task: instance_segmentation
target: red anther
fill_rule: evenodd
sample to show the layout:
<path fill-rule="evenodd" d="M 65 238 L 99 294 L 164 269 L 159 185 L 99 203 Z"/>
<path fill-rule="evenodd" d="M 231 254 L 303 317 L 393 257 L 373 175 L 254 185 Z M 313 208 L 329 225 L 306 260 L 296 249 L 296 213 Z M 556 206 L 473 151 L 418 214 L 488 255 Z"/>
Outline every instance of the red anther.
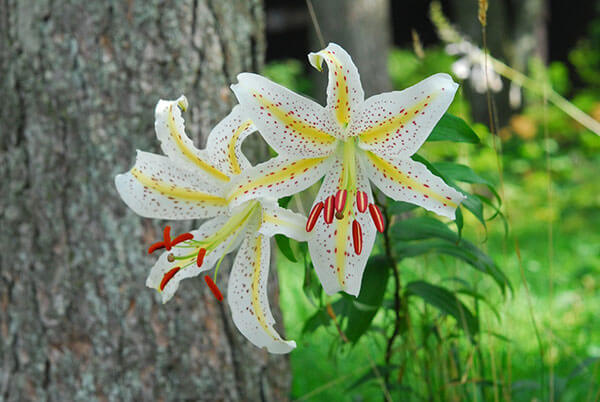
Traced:
<path fill-rule="evenodd" d="M 167 225 L 164 230 L 163 235 L 164 241 L 164 245 L 167 250 L 171 250 L 170 229 L 171 230 L 170 226 Z"/>
<path fill-rule="evenodd" d="M 223 296 L 221 292 L 217 286 L 213 281 L 211 277 L 207 275 L 204 279 L 215 297 L 218 301 L 222 301 L 223 300 Z"/>
<path fill-rule="evenodd" d="M 335 201 L 335 197 L 332 195 L 325 200 L 324 209 L 324 219 L 327 224 L 331 224 L 333 220 L 335 208 L 334 207 Z"/>
<path fill-rule="evenodd" d="M 204 258 L 206 253 L 206 249 L 205 248 L 201 248 L 198 253 L 197 258 L 197 266 L 200 267 L 202 266 Z"/>
<path fill-rule="evenodd" d="M 376 228 L 380 233 L 383 233 L 385 228 L 382 214 L 378 207 L 374 204 L 370 203 L 372 204 L 369 204 L 369 211 L 371 215 L 371 217 Z"/>
<path fill-rule="evenodd" d="M 315 204 L 312 209 L 307 220 L 306 227 L 306 231 L 309 232 L 313 229 L 323 208 L 323 202 L 318 202 L 320 203 Z"/>
<path fill-rule="evenodd" d="M 348 190 L 344 189 L 342 190 L 338 190 L 335 197 L 335 210 L 340 213 L 342 213 L 344 209 L 346 203 L 347 195 L 347 191 Z"/>
<path fill-rule="evenodd" d="M 352 224 L 352 232 L 354 249 L 356 254 L 359 256 L 362 250 L 363 241 L 362 236 L 362 230 L 360 225 L 358 221 L 354 220 Z"/>
<path fill-rule="evenodd" d="M 358 190 L 356 196 L 356 200 L 357 208 L 359 212 L 364 213 L 366 210 L 368 206 L 368 197 L 366 193 L 362 191 Z"/>
<path fill-rule="evenodd" d="M 160 289 L 162 292 L 167 284 L 180 269 L 180 267 L 175 267 L 170 270 L 164 275 L 162 280 L 160 284 Z"/>
<path fill-rule="evenodd" d="M 159 242 L 155 243 L 149 247 L 148 252 L 150 254 L 157 250 L 165 247 L 164 242 Z"/>
<path fill-rule="evenodd" d="M 193 235 L 190 233 L 184 233 L 174 238 L 171 243 L 171 246 L 175 246 L 177 244 L 188 240 L 192 240 L 193 239 Z"/>

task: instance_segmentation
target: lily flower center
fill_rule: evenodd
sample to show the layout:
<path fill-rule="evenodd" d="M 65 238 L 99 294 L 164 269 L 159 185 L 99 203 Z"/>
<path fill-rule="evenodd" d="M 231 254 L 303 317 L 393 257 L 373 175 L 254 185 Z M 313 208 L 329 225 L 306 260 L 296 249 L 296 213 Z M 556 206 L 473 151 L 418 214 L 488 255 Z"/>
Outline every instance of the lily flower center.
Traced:
<path fill-rule="evenodd" d="M 224 257 L 243 231 L 243 229 L 250 220 L 253 215 L 259 210 L 260 205 L 258 201 L 251 201 L 242 209 L 230 217 L 220 229 L 203 239 L 194 239 L 190 233 L 176 237 L 172 242 L 168 243 L 167 238 L 170 229 L 167 225 L 165 229 L 165 240 L 150 247 L 149 253 L 161 247 L 154 247 L 160 244 L 169 244 L 166 250 L 170 250 L 174 247 L 180 249 L 186 249 L 190 251 L 182 255 L 168 254 L 167 259 L 170 262 L 174 262 L 178 265 L 165 273 L 158 290 L 162 291 L 168 283 L 180 270 L 185 269 L 195 264 L 198 268 L 202 267 L 205 257 L 214 251 L 228 240 L 223 255 L 217 263 L 214 276 L 216 281 L 218 269 Z M 222 301 L 223 297 L 219 289 L 215 283 L 210 277 L 206 276 L 205 280 L 217 300 Z"/>
<path fill-rule="evenodd" d="M 358 146 L 356 137 L 351 137 L 339 143 L 337 151 L 341 162 L 341 170 L 337 185 L 333 192 L 326 196 L 324 200 L 319 200 L 313 207 L 307 221 L 306 227 L 307 233 L 312 231 L 322 215 L 324 223 L 328 225 L 332 224 L 334 217 L 348 225 L 351 221 L 354 251 L 358 256 L 362 251 L 362 228 L 356 217 L 360 213 L 365 213 L 368 209 L 373 223 L 379 232 L 384 232 L 383 215 L 375 203 L 366 192 L 358 189 L 357 173 L 358 167 L 357 152 Z"/>

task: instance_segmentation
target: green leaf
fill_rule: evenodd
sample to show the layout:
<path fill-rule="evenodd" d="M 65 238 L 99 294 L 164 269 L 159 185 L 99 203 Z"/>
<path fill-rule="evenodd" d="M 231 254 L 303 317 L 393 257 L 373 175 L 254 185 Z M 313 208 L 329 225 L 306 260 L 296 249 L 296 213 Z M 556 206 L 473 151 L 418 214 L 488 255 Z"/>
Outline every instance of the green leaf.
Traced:
<path fill-rule="evenodd" d="M 324 309 L 320 309 L 305 321 L 302 331 L 303 334 L 315 332 L 320 326 L 327 326 L 331 322 L 331 318 L 329 317 Z"/>
<path fill-rule="evenodd" d="M 399 215 L 415 209 L 417 208 L 417 205 L 401 201 L 396 201 L 389 198 L 388 197 L 389 213 L 392 215 Z"/>
<path fill-rule="evenodd" d="M 500 288 L 504 295 L 507 287 L 512 291 L 512 287 L 508 279 L 503 272 L 499 269 L 491 258 L 471 243 L 463 239 L 456 243 L 447 240 L 443 239 L 432 239 L 415 242 L 395 241 L 394 250 L 401 258 L 406 258 L 423 255 L 431 252 L 441 254 L 449 255 L 464 261 L 476 269 L 492 277 Z M 393 231 L 392 234 L 403 230 L 400 228 Z M 405 230 L 411 230 L 408 225 Z"/>
<path fill-rule="evenodd" d="M 419 217 L 414 217 L 402 220 L 393 225 L 391 229 L 392 238 L 396 241 L 401 241 L 422 240 L 434 237 L 440 238 L 455 243 L 459 241 L 458 235 L 454 232 L 444 223 L 434 218 L 427 216 L 423 216 Z"/>
<path fill-rule="evenodd" d="M 465 165 L 448 162 L 438 162 L 429 165 L 451 185 L 461 190 L 453 183 L 457 181 L 473 184 L 482 184 L 486 186 L 498 201 L 501 204 L 501 199 L 495 188 L 493 183 L 489 180 L 477 174 L 469 167 Z"/>
<path fill-rule="evenodd" d="M 322 287 L 316 275 L 312 262 L 305 258 L 305 272 L 303 284 L 302 288 L 304 293 L 308 299 L 313 305 L 317 305 L 321 297 L 322 291 Z M 303 243 L 299 243 L 302 245 Z"/>
<path fill-rule="evenodd" d="M 457 229 L 459 239 L 462 238 L 462 231 L 464 224 L 464 219 L 462 214 L 462 210 L 460 207 L 456 209 L 456 213 L 455 222 Z"/>
<path fill-rule="evenodd" d="M 285 236 L 280 234 L 277 234 L 273 237 L 275 237 L 276 243 L 279 249 L 285 257 L 289 260 L 293 262 L 297 262 L 298 261 L 295 256 L 290 244 L 290 240 L 289 238 Z"/>
<path fill-rule="evenodd" d="M 439 172 L 445 177 L 450 179 L 453 181 L 459 181 L 469 183 L 473 183 L 484 184 L 489 186 L 493 186 L 493 183 L 474 172 L 471 168 L 465 165 L 455 163 L 451 162 L 437 162 L 432 164 L 436 169 Z"/>
<path fill-rule="evenodd" d="M 388 365 L 375 365 L 376 371 L 372 368 L 367 369 L 363 375 L 356 380 L 356 381 L 346 388 L 346 391 L 350 391 L 360 386 L 373 380 L 380 380 L 382 376 L 388 375 L 392 373 L 392 371 L 397 369 L 401 366 L 393 364 Z M 401 384 L 393 384 L 395 390 L 403 391 L 405 393 L 410 393 L 414 391 L 411 387 Z M 392 390 L 391 386 L 388 390 Z"/>
<path fill-rule="evenodd" d="M 293 196 L 287 196 L 278 200 L 278 203 L 280 207 L 285 208 L 288 206 Z"/>
<path fill-rule="evenodd" d="M 382 303 L 390 271 L 390 263 L 386 257 L 382 255 L 370 257 L 363 275 L 360 293 L 357 298 L 349 297 L 343 300 L 349 305 L 346 311 L 347 323 L 344 332 L 349 341 L 355 343 L 367 330 Z"/>
<path fill-rule="evenodd" d="M 479 323 L 477 317 L 473 315 L 471 311 L 451 292 L 445 288 L 428 283 L 424 281 L 415 281 L 406 285 L 406 294 L 409 296 L 414 295 L 419 297 L 429 304 L 437 308 L 444 313 L 453 316 L 457 321 L 460 327 L 472 338 L 475 334 L 479 332 Z"/>
<path fill-rule="evenodd" d="M 473 298 L 483 302 L 483 303 L 489 307 L 496 317 L 499 323 L 501 319 L 499 313 L 495 306 L 483 295 L 473 290 L 469 289 L 460 289 L 455 292 L 458 294 L 464 294 L 473 297 Z"/>
<path fill-rule="evenodd" d="M 316 331 L 319 327 L 323 326 L 327 326 L 333 323 L 332 319 L 327 312 L 327 308 L 323 306 L 318 309 L 314 314 L 305 321 L 302 331 L 304 333 L 310 333 Z M 347 306 L 343 298 L 331 304 L 332 309 L 336 316 L 341 316 L 344 312 Z"/>
<path fill-rule="evenodd" d="M 473 182 L 468 180 L 480 180 L 479 184 L 485 184 L 497 199 L 499 204 L 501 204 L 501 200 L 495 189 L 489 181 L 479 176 L 466 166 L 447 162 L 443 163 L 433 164 L 428 161 L 420 155 L 413 155 L 412 159 L 424 164 L 431 172 L 440 177 L 449 185 L 453 187 L 467 197 L 462 204 L 469 211 L 486 227 L 485 219 L 483 213 L 483 205 L 481 199 L 483 196 L 471 194 L 465 191 L 453 181 L 456 180 L 460 181 L 464 179 L 469 179 L 465 182 Z M 442 171 L 438 169 L 438 166 L 447 170 L 450 174 L 456 176 L 448 176 Z"/>
<path fill-rule="evenodd" d="M 428 138 L 427 141 L 445 141 L 462 142 L 474 144 L 478 144 L 480 142 L 479 138 L 471 128 L 463 119 L 448 113 L 445 113 L 437 124 Z"/>
<path fill-rule="evenodd" d="M 471 194 L 466 194 L 466 198 L 461 205 L 475 216 L 480 223 L 487 229 L 485 217 L 484 218 L 483 203 L 479 197 Z"/>

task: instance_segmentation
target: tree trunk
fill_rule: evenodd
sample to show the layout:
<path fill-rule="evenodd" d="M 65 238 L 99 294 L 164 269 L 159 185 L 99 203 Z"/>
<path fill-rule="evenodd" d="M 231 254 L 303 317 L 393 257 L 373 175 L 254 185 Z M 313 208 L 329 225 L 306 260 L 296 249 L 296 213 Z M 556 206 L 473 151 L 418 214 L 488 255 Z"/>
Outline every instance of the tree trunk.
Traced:
<path fill-rule="evenodd" d="M 313 1 L 315 11 L 325 42 L 336 42 L 350 54 L 358 68 L 366 97 L 391 90 L 391 83 L 387 66 L 389 49 L 391 45 L 391 12 L 389 0 L 328 0 L 326 1 Z M 316 87 L 321 88 L 326 87 L 327 74 L 319 74 L 319 80 L 323 81 Z M 316 50 L 321 47 L 319 43 L 314 41 Z M 322 91 L 323 99 L 326 92 Z"/>
<path fill-rule="evenodd" d="M 0 400 L 276 400 L 286 399 L 289 388 L 289 369 L 286 357 L 272 356 L 248 343 L 233 326 L 227 306 L 216 301 L 199 279 L 184 280 L 176 298 L 164 306 L 159 304 L 157 294 L 144 286 L 145 278 L 156 257 L 144 255 L 148 244 L 160 237 L 159 222 L 139 218 L 117 197 L 113 176 L 132 167 L 136 148 L 159 152 L 153 128 L 154 107 L 159 98 L 173 99 L 185 92 L 191 104 L 186 121 L 188 129 L 202 144 L 211 127 L 228 112 L 233 101 L 229 87 L 239 71 L 260 69 L 264 53 L 262 4 L 259 0 L 121 1 L 35 1 L 3 0 L 0 6 L 0 91 L 4 100 L 0 113 L 0 242 L 3 246 L 0 261 Z M 278 319 L 277 299 L 273 288 L 271 301 Z M 190 224 L 178 223 L 173 232 L 188 229 Z M 223 270 L 220 281 L 228 276 Z"/>

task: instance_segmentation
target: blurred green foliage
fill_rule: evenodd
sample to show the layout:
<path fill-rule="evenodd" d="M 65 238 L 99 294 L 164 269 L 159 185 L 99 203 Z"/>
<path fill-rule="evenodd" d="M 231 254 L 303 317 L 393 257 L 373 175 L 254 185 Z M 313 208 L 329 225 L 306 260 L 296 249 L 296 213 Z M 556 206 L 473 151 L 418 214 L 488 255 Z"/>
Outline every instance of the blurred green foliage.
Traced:
<path fill-rule="evenodd" d="M 600 311 L 600 182 L 600 138 L 572 121 L 567 115 L 535 95 L 523 92 L 523 105 L 498 132 L 498 144 L 484 124 L 471 122 L 469 105 L 460 91 L 448 112 L 467 121 L 480 139 L 480 143 L 428 141 L 418 155 L 438 174 L 471 197 L 453 225 L 408 204 L 387 201 L 387 211 L 394 216 L 390 235 L 402 285 L 400 304 L 395 297 L 395 282 L 382 239 L 378 238 L 365 278 L 366 290 L 356 299 L 343 295 L 327 298 L 322 293 L 304 244 L 293 242 L 283 245 L 284 255 L 293 255 L 294 263 L 279 253 L 281 301 L 288 337 L 299 341 L 299 347 L 291 356 L 294 378 L 292 398 L 303 400 L 380 401 L 385 392 L 401 400 L 506 400 L 549 400 L 576 401 L 597 399 L 600 380 L 600 325 L 596 324 Z M 533 59 L 528 73 L 539 82 L 546 82 L 596 119 L 600 119 L 600 23 L 593 25 L 591 35 L 570 52 L 570 65 L 554 62 L 547 67 Z M 406 50 L 395 50 L 390 54 L 389 69 L 395 89 L 405 88 L 436 72 L 450 72 L 455 58 L 434 47 L 421 58 Z M 288 61 L 267 66 L 264 74 L 283 85 L 311 96 L 312 87 L 301 62 Z M 387 342 L 395 322 L 399 322 L 399 335 L 390 352 Z M 387 353 L 393 354 L 389 365 L 384 362 Z M 345 343 L 341 331 L 349 338 Z"/>

